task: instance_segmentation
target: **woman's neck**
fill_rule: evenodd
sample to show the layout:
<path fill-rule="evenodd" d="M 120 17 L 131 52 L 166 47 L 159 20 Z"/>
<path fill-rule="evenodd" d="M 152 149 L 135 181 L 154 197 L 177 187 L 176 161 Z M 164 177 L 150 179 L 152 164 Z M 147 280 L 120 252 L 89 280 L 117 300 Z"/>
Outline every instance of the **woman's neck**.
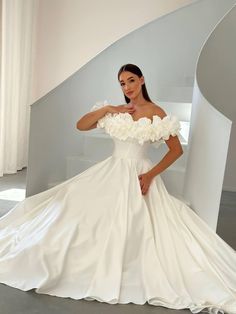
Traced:
<path fill-rule="evenodd" d="M 130 99 L 130 100 L 129 104 L 132 105 L 136 106 L 137 107 L 141 107 L 147 104 L 147 101 L 144 99 L 142 95 L 137 96 L 135 99 Z"/>

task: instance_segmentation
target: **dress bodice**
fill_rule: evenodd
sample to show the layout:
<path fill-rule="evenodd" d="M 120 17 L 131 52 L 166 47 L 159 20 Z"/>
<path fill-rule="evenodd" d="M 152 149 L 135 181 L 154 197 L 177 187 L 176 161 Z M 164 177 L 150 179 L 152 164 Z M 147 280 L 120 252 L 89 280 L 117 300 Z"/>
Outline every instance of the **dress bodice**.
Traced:
<path fill-rule="evenodd" d="M 164 141 L 169 139 L 170 135 L 174 136 L 179 135 L 180 128 L 180 123 L 177 117 L 173 115 L 167 114 L 162 120 L 158 115 L 154 115 L 152 121 L 150 118 L 144 117 L 141 118 L 136 121 L 134 121 L 131 115 L 127 113 L 108 113 L 98 120 L 97 124 L 97 128 L 101 128 L 112 137 L 118 139 L 122 141 L 133 140 L 142 145 L 147 142 L 154 142 L 163 143 Z M 97 110 L 103 106 L 107 105 L 107 103 L 101 103 L 92 107 L 91 111 Z"/>
<path fill-rule="evenodd" d="M 143 145 L 139 144 L 137 140 L 131 139 L 124 141 L 117 138 L 113 137 L 114 145 L 113 153 L 112 156 L 121 158 L 140 159 L 144 159 L 148 158 L 147 151 L 148 151 L 148 147 L 150 144 L 149 142 L 145 142 Z"/>

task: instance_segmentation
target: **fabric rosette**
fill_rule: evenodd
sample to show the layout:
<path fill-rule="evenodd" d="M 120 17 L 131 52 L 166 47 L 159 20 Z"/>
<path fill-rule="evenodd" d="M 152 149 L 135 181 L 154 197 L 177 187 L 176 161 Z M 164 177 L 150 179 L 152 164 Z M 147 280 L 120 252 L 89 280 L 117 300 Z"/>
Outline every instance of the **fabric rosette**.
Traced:
<path fill-rule="evenodd" d="M 173 136 L 179 135 L 180 125 L 180 124 L 176 116 L 167 115 L 167 116 L 163 118 L 161 122 L 162 126 L 162 137 L 164 140 L 168 140 L 171 134 Z"/>
<path fill-rule="evenodd" d="M 169 139 L 170 135 L 174 136 L 178 135 L 181 128 L 180 123 L 177 117 L 169 114 L 162 119 L 156 115 L 153 116 L 153 121 L 147 117 L 143 117 L 135 121 L 129 113 L 108 113 L 98 120 L 97 127 L 100 128 L 104 128 L 105 132 L 109 134 L 110 136 L 115 137 L 121 140 L 125 140 L 129 138 L 136 139 L 141 145 L 145 142 L 149 141 L 154 142 L 159 142 L 161 143 Z M 90 111 L 93 111 L 108 105 L 108 101 L 98 102 L 94 105 Z"/>

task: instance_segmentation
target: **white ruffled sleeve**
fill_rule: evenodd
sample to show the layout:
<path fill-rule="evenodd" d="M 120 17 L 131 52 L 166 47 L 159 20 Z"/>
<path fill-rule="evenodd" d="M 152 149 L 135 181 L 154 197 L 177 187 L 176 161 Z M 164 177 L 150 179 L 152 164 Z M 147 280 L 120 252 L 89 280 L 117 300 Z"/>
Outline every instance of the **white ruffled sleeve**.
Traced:
<path fill-rule="evenodd" d="M 90 112 L 97 110 L 103 107 L 108 105 L 108 101 L 106 100 L 102 101 L 97 101 L 95 105 L 90 109 Z M 98 120 L 97 124 L 97 128 L 104 128 L 106 123 L 106 121 L 108 117 L 110 114 L 108 113 L 103 116 L 103 117 Z"/>
<path fill-rule="evenodd" d="M 172 115 L 168 115 L 162 119 L 162 139 L 164 140 L 168 140 L 171 134 L 171 136 L 174 136 L 179 135 L 179 130 L 180 132 L 181 126 L 179 120 L 176 116 Z"/>
<path fill-rule="evenodd" d="M 152 141 L 157 141 L 164 142 L 164 141 L 169 139 L 170 135 L 173 136 L 180 135 L 179 131 L 181 130 L 181 126 L 179 120 L 176 116 L 169 114 L 162 119 L 161 120 L 158 116 L 153 122 L 153 128 L 154 134 L 152 138 Z"/>

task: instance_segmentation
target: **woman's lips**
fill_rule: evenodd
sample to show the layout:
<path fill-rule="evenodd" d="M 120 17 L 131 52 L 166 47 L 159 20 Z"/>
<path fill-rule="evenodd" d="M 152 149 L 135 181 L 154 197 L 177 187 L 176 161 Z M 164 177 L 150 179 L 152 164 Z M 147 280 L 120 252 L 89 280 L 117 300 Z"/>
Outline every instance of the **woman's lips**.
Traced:
<path fill-rule="evenodd" d="M 125 94 L 130 95 L 134 92 L 128 92 Z"/>

